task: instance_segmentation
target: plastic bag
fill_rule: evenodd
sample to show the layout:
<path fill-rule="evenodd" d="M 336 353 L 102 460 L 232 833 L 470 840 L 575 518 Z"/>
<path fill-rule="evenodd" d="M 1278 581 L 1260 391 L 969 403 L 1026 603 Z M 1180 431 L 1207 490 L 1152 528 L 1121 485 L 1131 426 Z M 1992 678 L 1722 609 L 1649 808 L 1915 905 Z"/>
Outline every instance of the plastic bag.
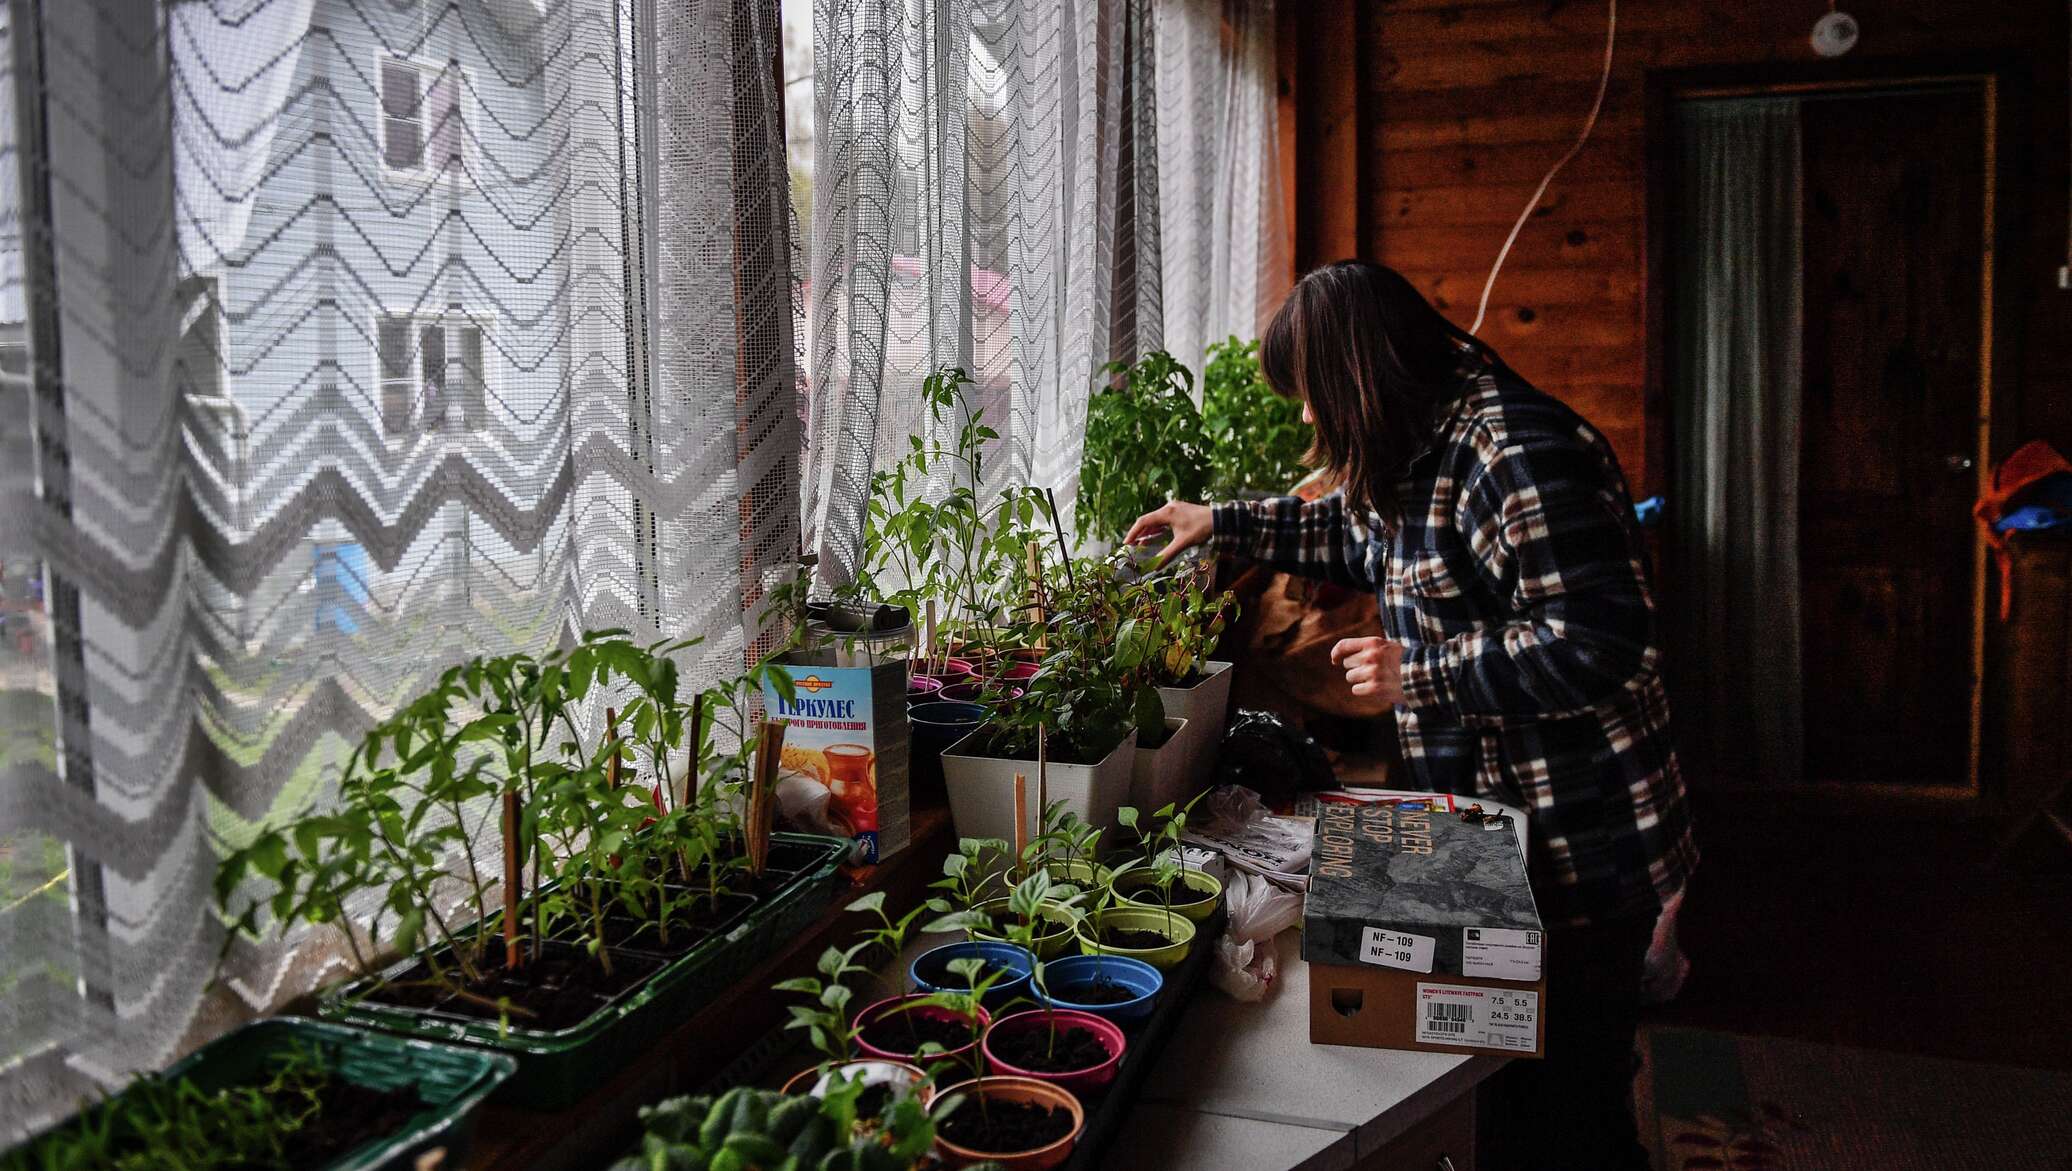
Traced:
<path fill-rule="evenodd" d="M 1301 790 L 1337 788 L 1336 776 L 1328 758 L 1313 738 L 1291 726 L 1277 713 L 1241 709 L 1234 714 L 1222 742 L 1215 783 L 1243 786 L 1270 796 Z"/>
<path fill-rule="evenodd" d="M 1274 937 L 1301 921 L 1302 897 L 1255 875 L 1234 870 L 1225 881 L 1225 902 L 1229 920 L 1224 935 L 1218 939 L 1210 977 L 1216 986 L 1240 1002 L 1256 1002 L 1262 1000 L 1278 976 Z"/>

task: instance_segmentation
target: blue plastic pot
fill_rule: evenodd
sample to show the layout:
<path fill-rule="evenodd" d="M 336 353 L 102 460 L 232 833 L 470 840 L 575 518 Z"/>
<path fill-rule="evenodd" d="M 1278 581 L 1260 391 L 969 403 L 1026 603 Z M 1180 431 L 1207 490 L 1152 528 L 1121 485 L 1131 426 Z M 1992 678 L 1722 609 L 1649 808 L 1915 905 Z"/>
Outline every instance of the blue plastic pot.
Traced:
<path fill-rule="evenodd" d="M 979 958 L 991 967 L 1011 972 L 988 989 L 983 999 L 984 1007 L 1000 1008 L 1016 1000 L 1032 1000 L 1031 981 L 1035 961 L 1028 951 L 1010 944 L 985 941 L 964 941 L 933 948 L 916 957 L 909 969 L 910 980 L 915 990 L 926 993 L 968 991 L 960 976 L 950 970 L 949 964 L 958 959 Z"/>
<path fill-rule="evenodd" d="M 1151 1015 L 1164 982 L 1163 974 L 1151 964 L 1131 957 L 1111 955 L 1075 955 L 1052 961 L 1045 965 L 1046 1001 L 1055 1007 L 1089 1013 L 1126 1027 L 1142 1022 Z M 1099 981 L 1119 985 L 1138 994 L 1130 1000 L 1106 1004 L 1083 1003 L 1074 994 Z"/>
<path fill-rule="evenodd" d="M 909 703 L 908 711 L 911 728 L 910 747 L 910 800 L 913 805 L 947 803 L 947 792 L 940 759 L 943 752 L 976 729 L 990 714 L 990 709 L 983 704 L 947 701 Z"/>

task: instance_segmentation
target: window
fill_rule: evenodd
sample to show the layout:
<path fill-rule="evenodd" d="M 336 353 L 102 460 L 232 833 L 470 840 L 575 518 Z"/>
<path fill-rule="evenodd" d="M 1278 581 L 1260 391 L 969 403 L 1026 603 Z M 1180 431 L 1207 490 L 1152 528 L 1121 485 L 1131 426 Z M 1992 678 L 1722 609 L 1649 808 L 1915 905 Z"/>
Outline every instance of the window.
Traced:
<path fill-rule="evenodd" d="M 377 331 L 381 417 L 386 435 L 405 435 L 413 430 L 478 432 L 487 423 L 487 390 L 483 323 L 464 316 L 423 317 L 382 314 Z"/>
<path fill-rule="evenodd" d="M 460 98 L 463 76 L 458 64 L 436 65 L 393 57 L 380 60 L 381 148 L 384 168 L 393 173 L 414 174 L 429 170 L 464 174 L 465 113 Z"/>

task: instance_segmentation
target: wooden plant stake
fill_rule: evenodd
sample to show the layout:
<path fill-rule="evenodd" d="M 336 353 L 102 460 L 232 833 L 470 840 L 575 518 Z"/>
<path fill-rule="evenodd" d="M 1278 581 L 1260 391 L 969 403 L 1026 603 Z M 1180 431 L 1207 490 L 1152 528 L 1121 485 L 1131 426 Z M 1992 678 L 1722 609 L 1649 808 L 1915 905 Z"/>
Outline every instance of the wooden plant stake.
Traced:
<path fill-rule="evenodd" d="M 1026 849 L 1028 836 L 1026 826 L 1027 798 L 1027 779 L 1025 774 L 1018 772 L 1014 775 L 1014 855 L 1017 866 L 1021 865 Z"/>
<path fill-rule="evenodd" d="M 937 634 L 937 618 L 936 603 L 934 599 L 929 599 L 926 606 L 926 622 L 924 634 L 923 659 L 923 674 L 933 673 Z"/>
<path fill-rule="evenodd" d="M 520 823 L 520 800 L 516 790 L 503 794 L 502 826 L 504 878 L 503 885 L 504 930 L 506 951 L 505 961 L 507 970 L 516 971 L 524 965 L 521 947 L 522 931 L 519 914 L 519 901 L 522 883 L 522 860 L 518 846 Z"/>
<path fill-rule="evenodd" d="M 789 721 L 764 721 L 761 727 L 757 754 L 747 801 L 747 822 L 744 828 L 746 850 L 751 874 L 760 878 L 766 866 L 774 811 L 774 782 L 781 760 L 782 747 Z"/>

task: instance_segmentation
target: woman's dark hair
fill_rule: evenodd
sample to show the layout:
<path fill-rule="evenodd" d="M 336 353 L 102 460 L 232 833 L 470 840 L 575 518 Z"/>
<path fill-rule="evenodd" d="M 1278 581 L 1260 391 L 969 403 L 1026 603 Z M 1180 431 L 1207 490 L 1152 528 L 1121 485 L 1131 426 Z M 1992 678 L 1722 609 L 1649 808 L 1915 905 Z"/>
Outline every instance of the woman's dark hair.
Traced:
<path fill-rule="evenodd" d="M 1259 350 L 1264 376 L 1278 393 L 1308 403 L 1317 421 L 1309 461 L 1339 476 L 1348 504 L 1356 510 L 1372 509 L 1393 525 L 1401 520 L 1400 481 L 1463 390 L 1465 371 L 1499 364 L 1493 352 L 1443 316 L 1399 272 L 1377 263 L 1347 260 L 1317 268 L 1299 279 L 1267 327 Z"/>

